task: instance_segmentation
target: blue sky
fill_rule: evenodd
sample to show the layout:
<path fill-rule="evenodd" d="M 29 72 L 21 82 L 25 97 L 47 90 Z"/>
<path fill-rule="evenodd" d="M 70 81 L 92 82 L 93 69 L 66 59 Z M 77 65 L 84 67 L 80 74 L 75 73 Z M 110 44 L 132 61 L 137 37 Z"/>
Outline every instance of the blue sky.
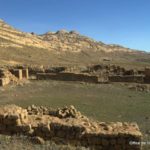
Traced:
<path fill-rule="evenodd" d="M 110 43 L 119 44 L 131 48 L 143 50 L 150 51 L 150 0 L 0 0 L 0 17 L 8 23 L 21 30 L 27 32 L 35 32 L 39 34 L 44 33 L 48 31 L 56 31 L 62 29 L 72 30 L 76 30 L 82 34 L 89 36 L 98 41 L 102 41 L 106 43 Z"/>

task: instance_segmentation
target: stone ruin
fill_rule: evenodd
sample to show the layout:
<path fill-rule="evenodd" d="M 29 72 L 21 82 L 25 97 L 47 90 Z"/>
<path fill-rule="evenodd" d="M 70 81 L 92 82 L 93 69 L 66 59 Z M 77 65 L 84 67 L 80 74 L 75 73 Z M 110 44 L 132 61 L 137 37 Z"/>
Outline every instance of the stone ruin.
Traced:
<path fill-rule="evenodd" d="M 95 121 L 89 119 L 83 115 L 72 106 L 63 108 L 56 109 L 56 110 L 48 108 L 42 106 L 38 107 L 33 105 L 28 107 L 27 109 L 24 109 L 15 105 L 7 105 L 0 108 L 0 134 L 14 135 L 15 134 L 26 135 L 29 137 L 39 137 L 45 140 L 51 140 L 55 142 L 61 141 L 65 144 L 70 144 L 76 146 L 82 146 L 91 148 L 97 150 L 101 149 L 102 150 L 141 150 L 141 145 L 142 135 L 136 123 L 131 123 L 123 122 L 125 123 L 118 122 L 114 123 L 114 122 L 107 123 L 103 122 Z M 130 144 L 135 143 L 137 144 Z"/>
<path fill-rule="evenodd" d="M 10 83 L 10 82 L 17 83 L 18 81 L 17 77 L 16 77 L 12 74 L 11 73 L 11 72 L 6 69 L 0 69 L 0 86 L 4 86 Z"/>
<path fill-rule="evenodd" d="M 53 80 L 72 81 L 86 82 L 91 83 L 100 83 L 119 82 L 139 83 L 150 83 L 150 70 L 149 68 L 145 68 L 145 70 L 131 69 L 127 69 L 123 67 L 115 65 L 111 65 L 97 64 L 98 65 L 80 66 L 70 66 L 66 67 L 62 66 L 53 67 L 47 66 L 33 66 L 29 67 L 29 74 L 35 76 L 35 79 L 42 80 L 49 80 L 47 79 Z"/>
<path fill-rule="evenodd" d="M 144 76 L 142 75 L 128 75 L 124 76 L 120 75 L 112 75 L 114 76 L 110 76 L 108 77 L 109 81 L 114 82 L 129 82 L 134 83 L 132 82 L 137 83 L 144 83 Z"/>
<path fill-rule="evenodd" d="M 90 83 L 99 83 L 120 82 L 139 83 L 141 84 L 150 83 L 150 68 L 146 68 L 142 70 L 134 69 L 127 69 L 123 67 L 114 65 L 108 65 L 101 64 L 101 65 L 83 66 L 79 66 L 67 67 L 61 66 L 55 67 L 51 66 L 24 66 L 8 67 L 4 72 L 4 68 L 0 70 L 0 85 L 4 86 L 10 82 L 10 77 L 7 75 L 9 71 L 9 76 L 10 76 L 11 73 L 17 80 L 29 79 L 46 80 L 50 80 L 71 81 L 76 81 Z M 1 75 L 2 73 L 3 75 L 5 71 L 5 76 Z"/>
<path fill-rule="evenodd" d="M 1 68 L 0 71 L 0 86 L 4 86 L 10 83 L 19 84 L 21 83 L 23 79 L 29 79 L 28 69 L 11 69 Z"/>
<path fill-rule="evenodd" d="M 99 80 L 98 76 L 91 75 L 87 74 L 75 73 L 66 72 L 63 72 L 59 73 L 37 73 L 37 80 L 41 80 L 45 79 L 44 80 L 48 79 L 55 80 L 70 81 L 76 81 L 85 82 L 94 83 L 98 83 L 99 81 Z"/>
<path fill-rule="evenodd" d="M 83 71 L 85 72 L 93 74 L 102 76 L 107 78 L 108 82 L 122 82 L 139 83 L 150 83 L 150 68 L 146 68 L 142 70 L 136 69 L 127 69 L 123 67 L 115 65 L 106 65 L 102 64 L 100 65 L 96 65 L 88 66 L 86 70 Z"/>

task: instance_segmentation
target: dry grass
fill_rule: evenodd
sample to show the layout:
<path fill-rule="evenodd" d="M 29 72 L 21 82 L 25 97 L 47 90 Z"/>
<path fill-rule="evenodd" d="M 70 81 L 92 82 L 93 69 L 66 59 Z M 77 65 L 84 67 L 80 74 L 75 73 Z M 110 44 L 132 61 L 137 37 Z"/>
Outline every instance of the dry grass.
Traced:
<path fill-rule="evenodd" d="M 149 101 L 150 97 L 150 93 L 144 92 L 131 91 L 125 86 L 118 84 L 81 84 L 76 82 L 46 81 L 35 81 L 23 86 L 16 86 L 18 87 L 11 86 L 7 86 L 4 88 L 0 88 L 0 105 L 9 104 L 13 103 L 25 107 L 32 104 L 39 105 L 47 106 L 56 108 L 57 107 L 61 107 L 67 105 L 74 105 L 80 111 L 85 115 L 93 119 L 97 119 L 98 120 L 107 122 L 112 121 L 117 122 L 115 121 L 137 122 L 144 135 L 144 141 L 150 141 L 150 135 L 149 133 L 150 129 L 150 110 L 149 112 L 150 105 Z M 149 150 L 148 144 L 146 149 Z"/>
<path fill-rule="evenodd" d="M 0 135 L 0 150 L 89 150 L 88 148 L 82 147 L 74 147 L 70 145 L 55 144 L 54 142 L 50 141 L 46 141 L 46 143 L 42 145 L 32 143 L 32 142 L 28 137 L 24 136 L 16 136 L 16 135 L 14 136 Z"/>

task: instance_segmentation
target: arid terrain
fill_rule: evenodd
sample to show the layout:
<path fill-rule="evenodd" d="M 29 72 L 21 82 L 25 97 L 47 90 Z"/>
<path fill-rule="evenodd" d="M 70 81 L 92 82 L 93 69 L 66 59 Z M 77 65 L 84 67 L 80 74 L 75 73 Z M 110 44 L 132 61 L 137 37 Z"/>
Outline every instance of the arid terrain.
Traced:
<path fill-rule="evenodd" d="M 146 66 L 150 64 L 150 54 L 145 52 L 141 51 L 134 50 L 117 45 L 108 45 L 101 42 L 96 41 L 90 38 L 84 36 L 75 31 L 70 31 L 61 30 L 57 32 L 48 32 L 42 35 L 38 35 L 33 33 L 25 33 L 18 30 L 9 25 L 2 20 L 0 20 L 0 58 L 1 64 L 10 64 L 8 65 L 20 64 L 49 65 L 53 66 L 64 65 L 80 65 L 95 64 L 104 63 L 124 65 L 128 67 L 136 66 L 138 67 L 142 66 Z"/>
<path fill-rule="evenodd" d="M 39 36 L 35 33 L 27 33 L 20 31 L 9 25 L 2 20 L 0 20 L 0 77 L 1 81 L 0 92 L 0 105 L 3 106 L 7 104 L 15 104 L 24 108 L 33 104 L 39 106 L 51 107 L 56 109 L 72 105 L 91 120 L 96 120 L 102 122 L 136 122 L 138 125 L 143 135 L 142 141 L 150 141 L 150 101 L 150 53 L 131 49 L 118 45 L 113 44 L 109 45 L 102 42 L 96 41 L 75 31 L 70 31 L 62 30 L 55 32 L 48 32 Z M 1 135 L 0 149 L 9 149 L 14 143 L 18 143 L 15 149 L 47 149 L 74 149 L 89 149 L 87 148 L 64 144 L 58 145 L 52 141 L 46 141 L 46 144 L 40 145 L 33 144 L 29 139 L 23 136 L 19 138 L 15 136 L 11 136 Z M 150 149 L 149 145 L 143 145 L 143 149 L 146 150 Z"/>

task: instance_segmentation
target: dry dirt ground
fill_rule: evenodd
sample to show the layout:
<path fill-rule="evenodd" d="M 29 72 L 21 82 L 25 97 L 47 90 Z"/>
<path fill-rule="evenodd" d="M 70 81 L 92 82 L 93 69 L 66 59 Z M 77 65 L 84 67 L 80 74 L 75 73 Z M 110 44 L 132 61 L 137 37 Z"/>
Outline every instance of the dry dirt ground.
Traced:
<path fill-rule="evenodd" d="M 149 112 L 150 104 L 150 93 L 146 92 L 142 92 L 131 90 L 119 83 L 115 84 L 90 84 L 75 82 L 51 81 L 29 81 L 31 82 L 23 86 L 7 86 L 0 89 L 0 105 L 9 104 L 16 104 L 25 107 L 32 104 L 39 105 L 47 106 L 56 108 L 57 107 L 61 107 L 67 105 L 73 105 L 83 114 L 93 119 L 96 119 L 100 121 L 107 121 L 105 122 L 115 121 L 137 122 L 144 135 L 143 141 L 150 141 L 150 110 Z M 15 143 L 17 144 L 19 139 L 14 142 L 7 144 L 7 142 L 3 141 L 3 144 L 0 144 L 0 149 L 2 147 L 6 147 Z M 24 145 L 21 140 L 19 142 L 22 146 L 22 148 L 25 147 L 26 143 Z M 150 148 L 147 144 L 144 148 L 145 150 L 149 150 Z M 33 144 L 30 148 L 35 149 Z M 37 147 L 41 150 L 41 145 Z"/>

